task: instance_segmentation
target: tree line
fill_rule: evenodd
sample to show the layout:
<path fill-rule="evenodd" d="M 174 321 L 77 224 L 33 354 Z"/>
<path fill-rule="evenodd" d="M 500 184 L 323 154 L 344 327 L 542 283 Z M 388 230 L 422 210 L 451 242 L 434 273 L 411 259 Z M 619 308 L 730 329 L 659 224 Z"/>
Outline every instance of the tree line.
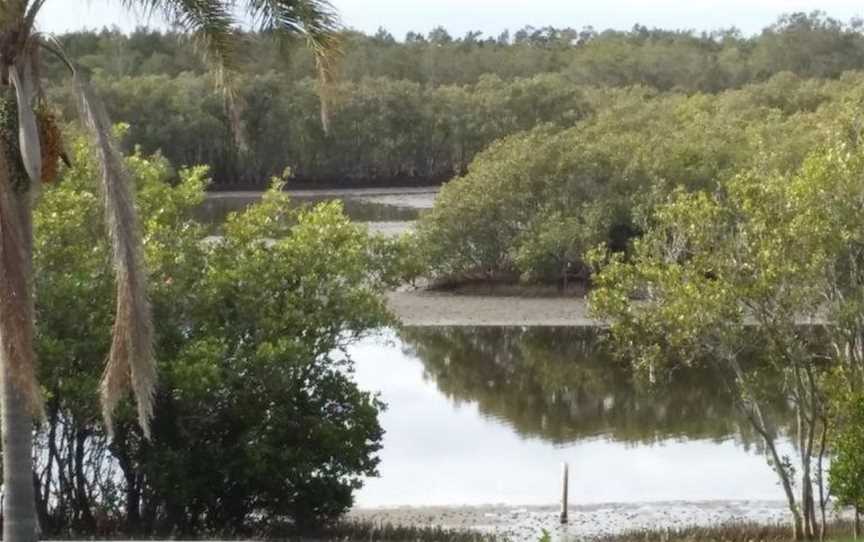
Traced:
<path fill-rule="evenodd" d="M 583 95 L 636 85 L 665 93 L 716 93 L 767 80 L 786 71 L 803 78 L 836 78 L 846 71 L 864 68 L 864 37 L 860 21 L 841 22 L 818 12 L 785 15 L 757 36 L 744 36 L 734 28 L 707 33 L 651 29 L 638 25 L 629 31 L 531 27 L 489 38 L 475 31 L 456 38 L 440 27 L 427 33 L 411 32 L 399 41 L 384 29 L 372 35 L 349 30 L 343 34 L 343 58 L 332 94 L 332 127 L 326 134 L 318 114 L 319 89 L 313 55 L 299 43 L 279 46 L 250 37 L 250 52 L 241 59 L 241 119 L 248 139 L 245 151 L 236 147 L 223 97 L 200 59 L 187 46 L 185 34 L 140 29 L 127 35 L 115 30 L 72 33 L 59 38 L 72 56 L 93 73 L 113 118 L 132 125 L 129 142 L 147 152 L 160 151 L 176 165 L 210 164 L 216 188 L 234 186 L 265 187 L 271 177 L 290 171 L 297 182 L 355 185 L 438 183 L 463 173 L 475 155 L 497 139 L 547 123 L 568 127 L 603 108 Z M 74 106 L 67 89 L 59 87 L 52 91 L 65 110 Z"/>

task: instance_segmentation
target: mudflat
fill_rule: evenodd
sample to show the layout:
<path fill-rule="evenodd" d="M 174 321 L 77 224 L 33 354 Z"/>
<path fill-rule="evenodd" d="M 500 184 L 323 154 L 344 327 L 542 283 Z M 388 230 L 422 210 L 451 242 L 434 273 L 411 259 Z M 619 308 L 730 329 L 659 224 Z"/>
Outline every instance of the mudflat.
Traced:
<path fill-rule="evenodd" d="M 404 325 L 409 326 L 590 326 L 602 326 L 603 322 L 589 317 L 585 299 L 578 297 L 541 297 L 470 295 L 424 290 L 393 291 L 387 294 L 388 306 Z"/>
<path fill-rule="evenodd" d="M 562 526 L 559 521 L 560 508 L 556 506 L 543 506 L 527 507 L 496 505 L 482 506 L 399 507 L 351 510 L 349 519 L 377 523 L 418 527 L 429 526 L 476 530 L 495 533 L 514 541 L 537 541 L 544 530 L 549 531 L 555 540 L 568 539 L 577 540 L 643 529 L 677 528 L 739 523 L 779 524 L 788 521 L 788 511 L 783 501 L 707 501 L 693 502 L 614 503 L 568 507 L 569 524 Z"/>

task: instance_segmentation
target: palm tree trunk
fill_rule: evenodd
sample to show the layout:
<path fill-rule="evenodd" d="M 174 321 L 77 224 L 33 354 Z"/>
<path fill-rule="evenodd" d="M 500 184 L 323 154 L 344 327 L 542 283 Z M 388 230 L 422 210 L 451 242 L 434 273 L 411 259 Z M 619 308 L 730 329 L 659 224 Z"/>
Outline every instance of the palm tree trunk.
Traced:
<path fill-rule="evenodd" d="M 2 380 L 2 403 L 3 487 L 4 491 L 3 508 L 3 541 L 8 542 L 34 542 L 37 538 L 37 526 L 32 471 L 32 436 L 33 420 L 24 397 L 15 384 L 15 380 L 5 373 L 9 368 L 6 363 L 2 363 L 4 374 Z"/>
<path fill-rule="evenodd" d="M 4 360 L 0 360 L 2 403 L 2 437 L 3 485 L 4 494 L 3 505 L 3 542 L 35 542 L 38 538 L 38 529 L 32 473 L 33 469 L 32 451 L 33 447 L 33 417 L 28 399 L 23 391 L 19 389 L 19 380 L 10 373 L 11 365 Z M 16 207 L 24 249 L 24 267 L 31 283 L 28 293 L 28 304 L 32 313 L 32 255 L 33 245 L 30 194 L 24 193 L 12 198 Z"/>

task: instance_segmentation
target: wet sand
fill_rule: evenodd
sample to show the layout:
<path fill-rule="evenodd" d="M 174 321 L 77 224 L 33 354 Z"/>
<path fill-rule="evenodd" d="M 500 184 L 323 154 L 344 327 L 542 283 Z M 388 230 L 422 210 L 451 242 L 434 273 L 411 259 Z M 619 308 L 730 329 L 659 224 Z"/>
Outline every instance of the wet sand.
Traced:
<path fill-rule="evenodd" d="M 387 294 L 388 305 L 395 315 L 407 326 L 582 326 L 596 326 L 604 324 L 588 317 L 585 299 L 575 297 L 536 297 L 469 295 L 419 290 L 391 292 Z"/>
<path fill-rule="evenodd" d="M 374 509 L 354 509 L 348 518 L 376 523 L 412 526 L 439 526 L 447 528 L 474 529 L 498 534 L 516 542 L 537 540 L 544 529 L 549 531 L 555 540 L 576 540 L 642 529 L 671 529 L 692 526 L 708 526 L 729 523 L 751 522 L 769 524 L 785 523 L 788 519 L 788 512 L 783 501 L 709 501 L 705 502 L 618 503 L 584 506 L 572 506 L 568 509 L 569 523 L 563 527 L 559 521 L 560 508 L 555 506 L 537 507 L 494 506 L 468 507 L 401 507 Z"/>
<path fill-rule="evenodd" d="M 359 222 L 359 224 L 365 225 L 371 233 L 378 234 L 390 237 L 397 237 L 406 232 L 413 230 L 416 224 L 416 221 L 378 221 L 374 222 Z"/>
<path fill-rule="evenodd" d="M 355 199 L 367 202 L 406 208 L 423 209 L 428 209 L 432 207 L 439 191 L 439 187 L 399 187 L 395 188 L 365 188 L 343 189 L 319 189 L 287 190 L 286 193 L 292 198 L 312 198 Z M 260 199 L 263 193 L 262 191 L 226 191 L 222 192 L 209 192 L 206 197 L 212 200 L 256 201 Z"/>
<path fill-rule="evenodd" d="M 432 208 L 439 191 L 435 191 L 392 194 L 363 195 L 353 196 L 362 201 L 384 205 L 407 208 L 411 208 L 423 210 Z"/>

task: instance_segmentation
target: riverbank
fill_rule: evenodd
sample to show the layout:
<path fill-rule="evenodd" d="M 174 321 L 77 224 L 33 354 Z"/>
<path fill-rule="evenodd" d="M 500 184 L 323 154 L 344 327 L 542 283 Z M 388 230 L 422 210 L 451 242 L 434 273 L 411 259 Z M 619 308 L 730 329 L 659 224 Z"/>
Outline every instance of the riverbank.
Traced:
<path fill-rule="evenodd" d="M 615 503 L 569 507 L 569 524 L 562 526 L 559 520 L 559 508 L 555 506 L 535 507 L 494 506 L 468 507 L 402 507 L 371 509 L 355 509 L 349 513 L 348 520 L 411 527 L 436 527 L 459 530 L 471 529 L 490 534 L 515 542 L 536 542 L 545 530 L 549 532 L 553 540 L 577 540 L 609 537 L 637 531 L 651 530 L 662 531 L 683 529 L 696 526 L 706 527 L 731 524 L 786 525 L 788 521 L 788 511 L 783 501 L 708 501 L 701 502 Z"/>
<path fill-rule="evenodd" d="M 601 321 L 589 317 L 585 299 L 578 297 L 540 297 L 463 294 L 425 290 L 406 290 L 387 293 L 388 306 L 404 325 L 420 327 L 447 326 L 498 326 L 593 327 L 603 325 Z"/>
<path fill-rule="evenodd" d="M 478 294 L 468 294 L 431 290 L 418 289 L 388 292 L 386 296 L 389 308 L 405 326 L 417 327 L 464 326 L 475 327 L 494 326 L 505 327 L 604 327 L 606 322 L 590 317 L 586 299 L 580 296 L 520 295 L 504 295 L 500 293 Z M 798 323 L 803 326 L 822 325 L 826 321 L 824 316 L 800 318 Z M 744 321 L 752 324 L 752 318 Z"/>
<path fill-rule="evenodd" d="M 360 188 L 289 189 L 284 192 L 291 197 L 301 199 L 344 199 L 348 198 L 398 207 L 421 209 L 428 209 L 432 207 L 440 189 L 440 186 L 423 186 L 419 187 Z M 206 198 L 210 200 L 247 201 L 252 202 L 260 199 L 264 192 L 253 190 L 251 191 L 216 191 L 207 193 Z"/>

